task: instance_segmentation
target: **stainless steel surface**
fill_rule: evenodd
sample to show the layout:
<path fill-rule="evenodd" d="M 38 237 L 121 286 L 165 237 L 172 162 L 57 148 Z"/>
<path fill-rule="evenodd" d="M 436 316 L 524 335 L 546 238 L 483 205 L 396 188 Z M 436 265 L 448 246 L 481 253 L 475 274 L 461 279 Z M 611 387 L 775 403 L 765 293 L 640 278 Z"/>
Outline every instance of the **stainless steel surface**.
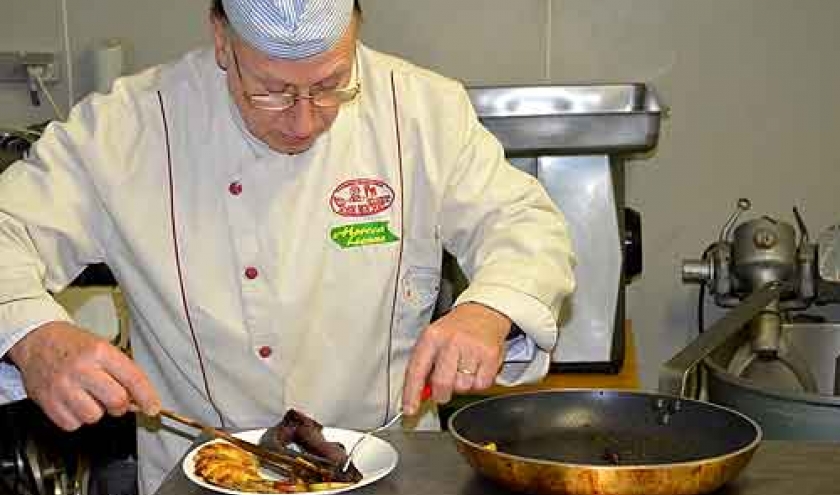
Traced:
<path fill-rule="evenodd" d="M 755 292 L 743 301 L 739 306 L 728 312 L 707 330 L 702 333 L 692 342 L 663 365 L 660 370 L 659 381 L 659 391 L 663 393 L 682 396 L 686 395 L 689 373 L 704 359 L 734 335 L 743 330 L 744 326 L 782 292 L 783 286 L 777 283 L 771 283 Z"/>
<path fill-rule="evenodd" d="M 682 281 L 688 283 L 704 283 L 708 280 L 714 279 L 715 275 L 715 266 L 711 259 L 695 260 L 684 260 L 682 266 Z"/>
<path fill-rule="evenodd" d="M 561 206 L 570 230 L 574 250 L 577 256 L 577 263 L 574 268 L 577 285 L 575 294 L 569 298 L 561 314 L 561 328 L 554 356 L 556 361 L 593 362 L 603 360 L 610 355 L 617 311 L 619 310 L 619 289 L 621 285 L 623 256 L 610 163 L 606 156 L 538 157 L 537 175 L 551 197 Z"/>
<path fill-rule="evenodd" d="M 719 241 L 709 247 L 701 260 L 687 260 L 683 266 L 683 280 L 699 282 L 708 289 L 718 307 L 736 307 L 729 314 L 743 310 L 738 302 L 769 282 L 784 284 L 785 289 L 777 293 L 778 298 L 757 309 L 748 325 L 741 331 L 728 331 L 702 351 L 708 354 L 698 375 L 706 379 L 700 390 L 708 400 L 735 408 L 758 420 L 769 438 L 820 439 L 840 439 L 840 403 L 835 395 L 840 391 L 838 361 L 840 346 L 825 336 L 836 333 L 823 331 L 827 326 L 810 327 L 784 322 L 797 321 L 798 312 L 815 305 L 840 302 L 840 289 L 831 262 L 838 240 L 831 228 L 821 235 L 818 244 L 811 243 L 805 222 L 797 207 L 792 210 L 800 235 L 791 224 L 765 217 L 744 222 L 732 231 L 735 221 L 748 204 L 741 199 L 735 214 L 728 220 Z M 672 386 L 676 382 L 675 369 L 660 376 L 660 386 Z M 695 342 L 705 339 L 704 333 Z"/>
<path fill-rule="evenodd" d="M 531 86 L 469 88 L 470 97 L 483 124 L 500 139 L 506 150 L 512 154 L 540 150 L 545 154 L 562 154 L 581 153 L 612 154 L 648 151 L 656 145 L 663 109 L 651 88 L 643 84 Z"/>
<path fill-rule="evenodd" d="M 791 224 L 765 216 L 744 222 L 733 228 L 740 215 L 750 207 L 749 199 L 740 198 L 734 213 L 728 219 L 717 242 L 709 246 L 699 260 L 684 260 L 682 267 L 683 282 L 698 283 L 707 287 L 716 304 L 721 307 L 734 307 L 745 297 L 758 288 L 770 282 L 777 281 L 788 285 L 788 289 L 780 296 L 778 308 L 781 312 L 805 309 L 818 300 L 821 282 L 817 273 L 817 245 L 810 242 L 805 224 L 797 208 L 793 208 L 800 235 L 797 244 L 797 232 Z"/>
<path fill-rule="evenodd" d="M 771 281 L 785 281 L 792 277 L 796 268 L 796 232 L 792 226 L 766 217 L 762 217 L 757 219 L 740 224 L 734 231 L 733 252 L 733 272 L 740 284 L 739 290 L 749 293 Z"/>
<path fill-rule="evenodd" d="M 807 367 L 815 382 L 816 392 L 803 391 L 798 384 L 800 380 L 791 368 L 775 361 L 756 361 L 751 368 L 740 376 L 731 373 L 727 366 L 741 347 L 749 344 L 746 335 L 735 335 L 707 358 L 703 364 L 706 377 L 706 393 L 708 400 L 736 409 L 750 416 L 761 424 L 767 439 L 824 440 L 840 441 L 840 397 L 834 396 L 837 367 L 837 357 L 840 353 L 840 323 L 827 324 L 813 323 L 783 324 L 782 342 L 784 347 L 791 349 Z"/>
<path fill-rule="evenodd" d="M 399 453 L 399 464 L 391 474 L 371 485 L 352 491 L 353 495 L 503 495 L 512 493 L 475 474 L 472 468 L 458 454 L 453 440 L 444 432 L 424 432 L 406 433 L 392 431 L 383 433 L 383 438 L 391 443 Z M 840 445 L 833 443 L 814 443 L 783 441 L 765 441 L 759 447 L 750 463 L 738 478 L 715 493 L 719 495 L 824 495 L 837 493 L 840 485 Z M 173 468 L 155 495 L 216 495 L 218 493 L 203 489 L 186 478 L 178 462 Z"/>
<path fill-rule="evenodd" d="M 710 365 L 707 388 L 708 400 L 732 408 L 752 417 L 760 424 L 768 439 L 786 440 L 840 441 L 840 400 L 827 396 L 796 397 L 796 393 L 780 392 L 765 388 L 757 387 L 748 380 L 735 377 L 716 365 Z"/>
<path fill-rule="evenodd" d="M 625 285 L 633 279 L 625 274 L 625 250 L 637 255 L 641 250 L 641 222 L 635 222 L 632 237 L 634 243 L 626 244 L 624 197 L 624 166 L 626 155 L 653 149 L 657 143 L 663 110 L 653 90 L 645 84 L 606 84 L 602 85 L 571 85 L 468 88 L 469 95 L 480 120 L 500 141 L 514 166 L 536 177 L 566 216 L 578 261 L 576 268 L 577 291 L 569 298 L 561 316 L 563 330 L 556 351 L 552 357 L 552 370 L 564 371 L 613 372 L 619 371 L 624 352 L 623 334 Z M 459 286 L 446 281 L 461 278 L 445 274 L 444 286 Z M 637 263 L 633 278 L 641 271 L 641 264 Z"/>
<path fill-rule="evenodd" d="M 780 321 L 766 322 L 765 317 L 771 313 L 763 312 L 750 323 L 750 332 L 745 340 L 739 345 L 726 366 L 727 372 L 736 377 L 747 378 L 775 389 L 797 391 L 812 393 L 819 393 L 819 386 L 809 363 L 809 357 L 801 353 L 786 334 L 783 325 Z M 768 342 L 768 337 L 772 337 L 772 342 Z"/>
<path fill-rule="evenodd" d="M 817 384 L 816 389 L 819 394 L 830 396 L 834 391 L 835 359 L 840 353 L 840 323 L 785 323 L 783 327 L 783 342 L 795 349 L 809 364 L 809 368 Z"/>
<path fill-rule="evenodd" d="M 750 348 L 751 354 L 763 358 L 771 358 L 777 356 L 780 348 L 781 327 L 782 321 L 779 309 L 778 300 L 772 300 L 750 323 L 750 330 L 752 337 Z"/>

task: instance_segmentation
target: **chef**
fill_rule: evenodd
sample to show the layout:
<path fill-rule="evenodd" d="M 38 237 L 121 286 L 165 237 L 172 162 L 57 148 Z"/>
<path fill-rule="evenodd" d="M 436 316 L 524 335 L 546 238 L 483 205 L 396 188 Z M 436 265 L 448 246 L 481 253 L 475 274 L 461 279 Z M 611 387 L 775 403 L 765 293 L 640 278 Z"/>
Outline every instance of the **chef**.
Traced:
<path fill-rule="evenodd" d="M 28 395 L 60 426 L 68 430 L 135 408 L 154 416 L 161 406 L 221 427 L 253 427 L 273 424 L 292 406 L 328 425 L 362 429 L 379 425 L 403 409 L 423 428 L 435 420 L 420 403 L 421 388 L 430 383 L 435 403 L 447 402 L 452 394 L 538 379 L 548 371 L 561 301 L 573 290 L 572 257 L 565 221 L 536 180 L 507 164 L 500 144 L 480 125 L 461 84 L 365 46 L 358 40 L 362 12 L 352 0 L 221 0 L 212 5 L 213 49 L 193 51 L 178 60 L 117 81 L 110 95 L 91 95 L 76 106 L 66 123 L 52 123 L 27 157 L 0 176 L 0 396 L 6 402 Z M 50 295 L 64 288 L 88 265 L 103 262 L 112 269 L 130 308 L 132 358 L 77 325 Z M 190 442 L 165 427 L 138 430 L 141 492 L 152 493 Z M 442 250 L 452 253 L 471 282 L 449 312 L 430 324 L 440 287 Z M 505 362 L 512 322 L 527 335 L 515 361 Z"/>

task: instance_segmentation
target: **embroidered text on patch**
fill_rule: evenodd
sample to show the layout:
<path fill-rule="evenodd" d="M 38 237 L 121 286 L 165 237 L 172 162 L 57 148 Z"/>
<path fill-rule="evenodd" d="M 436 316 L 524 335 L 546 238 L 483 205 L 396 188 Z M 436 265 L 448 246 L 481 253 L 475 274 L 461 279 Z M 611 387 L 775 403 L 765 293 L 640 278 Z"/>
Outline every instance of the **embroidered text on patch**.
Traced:
<path fill-rule="evenodd" d="M 379 179 L 359 178 L 345 181 L 334 190 L 330 198 L 330 206 L 336 214 L 347 217 L 354 217 L 371 216 L 386 210 L 394 203 L 394 190 L 385 182 Z"/>
<path fill-rule="evenodd" d="M 344 225 L 332 228 L 330 234 L 331 239 L 342 248 L 349 248 L 388 243 L 396 241 L 399 239 L 389 228 L 389 222 L 385 221 L 370 222 Z"/>

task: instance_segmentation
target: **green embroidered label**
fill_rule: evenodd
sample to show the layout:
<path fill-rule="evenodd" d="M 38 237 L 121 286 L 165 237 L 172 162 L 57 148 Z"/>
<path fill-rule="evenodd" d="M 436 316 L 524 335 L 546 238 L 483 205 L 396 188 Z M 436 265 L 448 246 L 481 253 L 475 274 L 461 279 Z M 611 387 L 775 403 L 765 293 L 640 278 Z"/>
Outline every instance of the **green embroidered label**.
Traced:
<path fill-rule="evenodd" d="M 387 221 L 370 222 L 344 225 L 332 228 L 330 234 L 331 239 L 342 248 L 348 248 L 387 243 L 393 242 L 399 239 L 395 234 L 390 231 Z"/>

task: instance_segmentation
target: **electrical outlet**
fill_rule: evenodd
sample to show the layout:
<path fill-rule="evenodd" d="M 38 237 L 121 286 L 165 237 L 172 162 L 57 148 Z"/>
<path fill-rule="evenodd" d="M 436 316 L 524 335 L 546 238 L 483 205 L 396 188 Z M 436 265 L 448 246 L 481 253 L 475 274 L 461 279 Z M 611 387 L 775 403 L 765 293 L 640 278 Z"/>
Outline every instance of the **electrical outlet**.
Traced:
<path fill-rule="evenodd" d="M 49 52 L 27 52 L 23 51 L 13 52 L 0 52 L 0 82 L 29 82 L 29 77 L 27 70 L 27 66 L 38 66 L 43 67 L 42 80 L 46 83 L 56 83 L 59 79 L 59 73 L 55 53 Z"/>

